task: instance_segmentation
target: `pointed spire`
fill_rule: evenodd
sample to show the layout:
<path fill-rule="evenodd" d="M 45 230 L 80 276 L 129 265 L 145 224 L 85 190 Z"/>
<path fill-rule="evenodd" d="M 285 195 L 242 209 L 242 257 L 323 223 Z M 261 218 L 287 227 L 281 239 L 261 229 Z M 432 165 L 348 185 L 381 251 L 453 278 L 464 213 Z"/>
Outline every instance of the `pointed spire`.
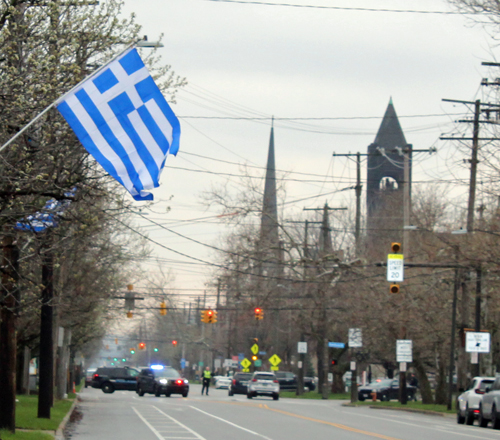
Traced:
<path fill-rule="evenodd" d="M 393 149 L 397 147 L 407 146 L 406 140 L 393 105 L 392 97 L 391 96 L 389 103 L 375 139 L 374 144 L 387 149 Z"/>
<path fill-rule="evenodd" d="M 276 180 L 275 154 L 274 147 L 274 129 L 272 126 L 271 129 L 269 147 L 264 192 L 264 196 L 261 223 L 261 240 L 264 240 L 270 244 L 278 245 L 279 238 L 278 229 L 277 201 Z"/>

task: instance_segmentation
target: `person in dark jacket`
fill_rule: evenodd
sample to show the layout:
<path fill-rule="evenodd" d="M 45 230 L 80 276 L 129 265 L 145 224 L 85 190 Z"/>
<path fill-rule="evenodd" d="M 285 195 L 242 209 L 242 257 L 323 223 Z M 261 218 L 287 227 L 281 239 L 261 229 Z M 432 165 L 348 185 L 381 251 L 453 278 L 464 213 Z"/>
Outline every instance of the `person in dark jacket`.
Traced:
<path fill-rule="evenodd" d="M 210 368 L 207 366 L 205 370 L 204 372 L 203 370 L 202 386 L 203 384 L 201 393 L 203 396 L 203 393 L 206 389 L 206 395 L 208 395 L 209 385 L 210 387 L 210 382 L 212 377 L 212 373 L 210 372 Z"/>

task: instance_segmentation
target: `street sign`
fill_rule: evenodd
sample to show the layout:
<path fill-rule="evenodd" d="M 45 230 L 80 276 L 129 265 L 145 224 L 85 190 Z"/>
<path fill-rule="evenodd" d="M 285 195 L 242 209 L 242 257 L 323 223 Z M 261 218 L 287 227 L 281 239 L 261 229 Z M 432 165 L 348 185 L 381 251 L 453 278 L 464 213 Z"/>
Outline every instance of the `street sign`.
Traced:
<path fill-rule="evenodd" d="M 261 367 L 262 365 L 262 360 L 259 359 L 254 361 L 254 366 L 257 367 Z"/>
<path fill-rule="evenodd" d="M 348 342 L 349 348 L 353 348 L 362 347 L 362 330 L 359 328 L 350 328 L 348 332 Z"/>
<path fill-rule="evenodd" d="M 300 354 L 306 354 L 307 352 L 307 342 L 298 342 L 297 345 L 297 352 Z"/>
<path fill-rule="evenodd" d="M 199 367 L 203 367 L 204 363 L 201 361 L 198 362 Z"/>
<path fill-rule="evenodd" d="M 397 340 L 396 349 L 396 360 L 398 363 L 403 362 L 413 362 L 412 355 L 412 340 Z"/>
<path fill-rule="evenodd" d="M 278 355 L 275 354 L 269 358 L 269 361 L 271 365 L 276 367 L 280 362 L 281 364 L 281 360 Z"/>
<path fill-rule="evenodd" d="M 245 369 L 249 368 L 251 365 L 251 361 L 246 358 L 244 358 L 244 359 L 240 361 L 241 366 Z"/>
<path fill-rule="evenodd" d="M 466 332 L 466 346 L 465 348 L 466 352 L 485 353 L 490 353 L 490 332 Z"/>
<path fill-rule="evenodd" d="M 217 369 L 221 368 L 221 359 L 215 359 L 214 362 L 214 368 Z"/>
<path fill-rule="evenodd" d="M 345 348 L 345 343 L 339 342 L 328 342 L 328 347 L 331 348 L 338 348 L 342 349 Z"/>
<path fill-rule="evenodd" d="M 400 282 L 404 281 L 404 256 L 401 254 L 388 254 L 387 261 L 387 281 L 394 282 Z"/>
<path fill-rule="evenodd" d="M 240 361 L 244 359 L 245 357 L 244 353 L 239 353 L 238 356 L 238 360 Z"/>
<path fill-rule="evenodd" d="M 251 351 L 255 356 L 258 353 L 259 349 L 258 345 L 256 344 L 255 344 L 251 347 Z"/>
<path fill-rule="evenodd" d="M 275 366 L 271 366 L 271 371 L 278 371 L 279 369 L 279 367 Z"/>

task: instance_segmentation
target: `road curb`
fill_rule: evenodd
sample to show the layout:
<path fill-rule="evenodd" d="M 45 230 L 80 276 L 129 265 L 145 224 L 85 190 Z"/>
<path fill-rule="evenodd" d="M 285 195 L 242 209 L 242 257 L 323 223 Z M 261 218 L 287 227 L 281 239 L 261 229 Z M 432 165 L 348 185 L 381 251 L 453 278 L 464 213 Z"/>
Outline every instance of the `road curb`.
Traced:
<path fill-rule="evenodd" d="M 423 414 L 430 415 L 445 417 L 455 417 L 455 415 L 446 413 L 429 410 L 420 409 L 412 408 L 392 407 L 388 406 L 368 405 L 360 405 L 353 403 L 346 403 L 341 406 L 352 407 L 363 407 L 372 409 L 387 410 L 403 411 Z"/>
<path fill-rule="evenodd" d="M 55 436 L 55 440 L 64 440 L 64 430 L 79 400 L 79 394 L 77 394 L 72 405 L 60 424 L 56 431 Z"/>

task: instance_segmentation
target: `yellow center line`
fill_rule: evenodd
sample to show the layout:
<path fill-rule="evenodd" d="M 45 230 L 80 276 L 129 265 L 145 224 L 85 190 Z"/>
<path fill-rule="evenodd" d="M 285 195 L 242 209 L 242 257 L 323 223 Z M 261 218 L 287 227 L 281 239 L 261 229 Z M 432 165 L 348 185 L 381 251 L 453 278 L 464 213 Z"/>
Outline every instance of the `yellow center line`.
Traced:
<path fill-rule="evenodd" d="M 396 438 L 387 436 L 382 434 L 379 434 L 354 428 L 344 425 L 313 418 L 308 417 L 289 412 L 268 407 L 269 406 L 265 405 L 266 409 L 286 415 L 306 420 L 318 423 L 329 425 L 341 429 L 361 434 L 386 440 L 401 440 Z"/>

